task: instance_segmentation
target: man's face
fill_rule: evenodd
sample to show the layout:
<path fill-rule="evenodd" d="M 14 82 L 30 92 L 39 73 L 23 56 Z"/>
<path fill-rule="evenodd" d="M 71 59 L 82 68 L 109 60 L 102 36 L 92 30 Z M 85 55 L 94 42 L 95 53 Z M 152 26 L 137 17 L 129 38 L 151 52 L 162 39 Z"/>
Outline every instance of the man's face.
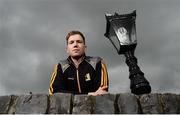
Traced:
<path fill-rule="evenodd" d="M 67 43 L 67 53 L 72 57 L 80 57 L 85 54 L 86 46 L 84 42 L 82 37 L 78 34 L 74 34 L 76 35 L 71 35 L 68 40 Z"/>

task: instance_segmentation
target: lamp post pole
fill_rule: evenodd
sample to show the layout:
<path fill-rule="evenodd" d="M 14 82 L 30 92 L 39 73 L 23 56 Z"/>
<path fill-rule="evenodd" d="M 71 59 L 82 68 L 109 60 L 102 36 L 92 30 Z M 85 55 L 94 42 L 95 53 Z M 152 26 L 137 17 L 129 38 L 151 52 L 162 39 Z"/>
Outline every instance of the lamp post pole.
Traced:
<path fill-rule="evenodd" d="M 137 60 L 137 59 L 134 55 L 134 51 L 126 51 L 128 52 L 124 52 L 126 53 L 124 54 L 126 58 L 126 64 L 127 64 L 129 68 L 129 72 L 130 86 L 131 92 L 138 95 L 143 94 L 149 93 L 151 92 L 151 88 L 148 81 L 145 79 L 144 74 L 140 69 L 140 68 L 137 63 L 138 63 Z"/>

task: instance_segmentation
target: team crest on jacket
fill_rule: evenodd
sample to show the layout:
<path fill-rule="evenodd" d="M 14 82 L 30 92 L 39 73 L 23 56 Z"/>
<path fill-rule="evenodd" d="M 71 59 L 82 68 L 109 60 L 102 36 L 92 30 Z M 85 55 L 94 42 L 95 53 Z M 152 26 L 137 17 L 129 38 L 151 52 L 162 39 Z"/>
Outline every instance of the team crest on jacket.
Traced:
<path fill-rule="evenodd" d="M 90 81 L 91 79 L 90 74 L 88 72 L 85 76 L 85 81 Z"/>

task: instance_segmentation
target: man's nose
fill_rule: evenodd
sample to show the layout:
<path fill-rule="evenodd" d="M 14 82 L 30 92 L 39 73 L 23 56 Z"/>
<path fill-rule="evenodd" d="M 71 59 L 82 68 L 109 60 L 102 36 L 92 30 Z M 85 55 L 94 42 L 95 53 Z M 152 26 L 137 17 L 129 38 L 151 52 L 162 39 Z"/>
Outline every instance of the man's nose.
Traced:
<path fill-rule="evenodd" d="M 74 42 L 74 47 L 77 47 L 78 45 L 78 43 L 76 42 Z"/>

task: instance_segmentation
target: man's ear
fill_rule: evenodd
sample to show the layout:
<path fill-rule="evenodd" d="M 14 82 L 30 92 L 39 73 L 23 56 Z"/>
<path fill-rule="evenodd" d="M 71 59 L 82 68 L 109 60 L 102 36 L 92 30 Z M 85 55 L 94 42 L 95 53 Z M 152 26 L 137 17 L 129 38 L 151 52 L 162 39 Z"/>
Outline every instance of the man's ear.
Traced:
<path fill-rule="evenodd" d="M 67 46 L 65 49 L 67 54 L 68 53 L 69 53 Z"/>
<path fill-rule="evenodd" d="M 87 51 L 87 45 L 83 46 L 85 47 L 85 51 Z"/>

